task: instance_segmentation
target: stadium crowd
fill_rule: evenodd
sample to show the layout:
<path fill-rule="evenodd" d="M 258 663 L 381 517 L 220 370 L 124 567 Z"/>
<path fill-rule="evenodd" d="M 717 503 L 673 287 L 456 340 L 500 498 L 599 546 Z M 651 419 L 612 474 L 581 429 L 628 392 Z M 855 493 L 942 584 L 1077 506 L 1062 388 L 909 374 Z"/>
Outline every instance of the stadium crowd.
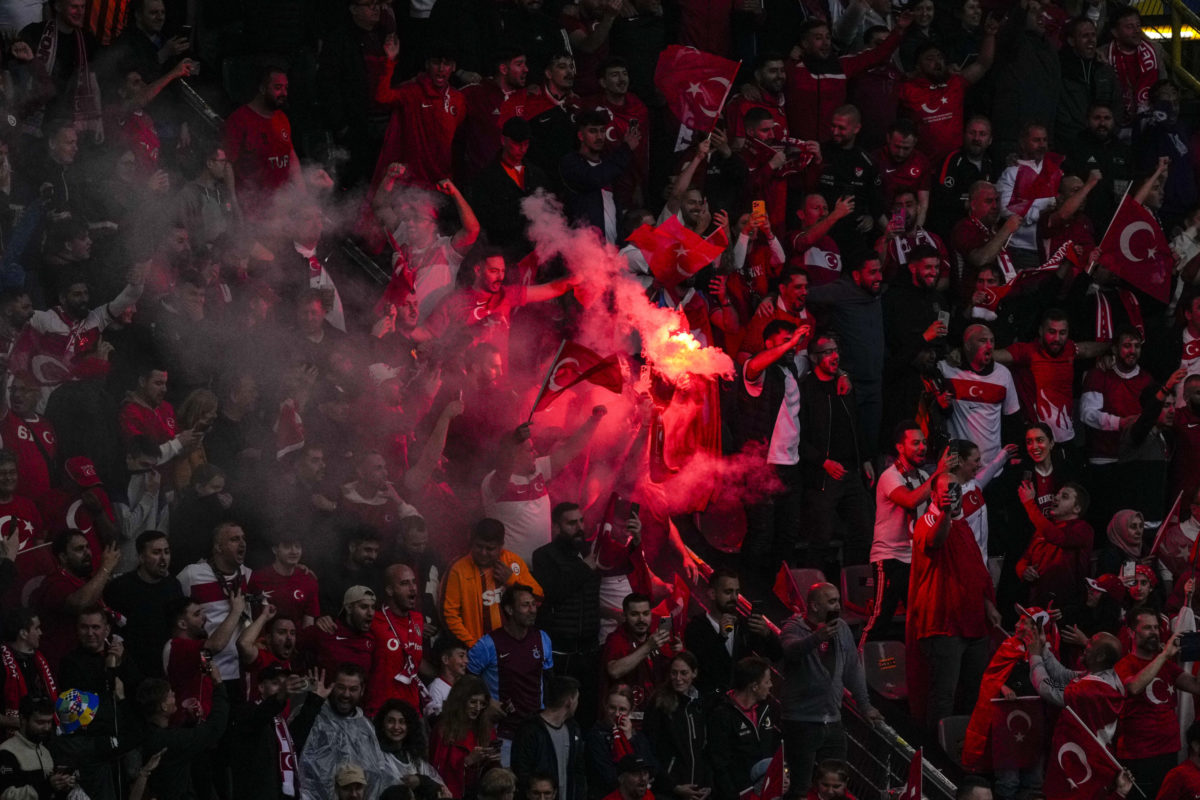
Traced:
<path fill-rule="evenodd" d="M 715 800 L 853 797 L 844 714 L 903 729 L 954 779 L 959 798 L 1200 797 L 1198 534 L 1200 527 L 1200 141 L 1191 107 L 1133 6 L 1096 0 L 395 0 L 0 0 L 0 613 L 0 800 L 334 800 Z M 884 693 L 870 676 L 882 665 L 904 675 Z"/>

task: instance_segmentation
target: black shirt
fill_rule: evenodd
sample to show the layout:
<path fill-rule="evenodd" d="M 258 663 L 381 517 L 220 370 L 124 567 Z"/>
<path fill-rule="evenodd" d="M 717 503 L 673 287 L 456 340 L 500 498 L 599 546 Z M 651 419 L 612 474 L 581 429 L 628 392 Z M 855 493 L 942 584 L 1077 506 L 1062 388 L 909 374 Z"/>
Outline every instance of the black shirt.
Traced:
<path fill-rule="evenodd" d="M 127 655 L 145 676 L 163 677 L 162 648 L 170 637 L 169 626 L 164 610 L 171 601 L 184 596 L 180 582 L 172 575 L 154 583 L 147 583 L 137 572 L 124 573 L 109 583 L 104 592 L 105 603 L 126 617 L 126 624 L 119 632 L 124 639 Z"/>

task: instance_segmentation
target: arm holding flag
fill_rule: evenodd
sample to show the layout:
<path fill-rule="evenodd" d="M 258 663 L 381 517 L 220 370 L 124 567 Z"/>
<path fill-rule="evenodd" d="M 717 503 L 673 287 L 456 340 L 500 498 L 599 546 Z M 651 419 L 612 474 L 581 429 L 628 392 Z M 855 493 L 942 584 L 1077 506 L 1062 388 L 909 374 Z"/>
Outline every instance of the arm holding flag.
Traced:
<path fill-rule="evenodd" d="M 1155 170 L 1139 187 L 1132 199 L 1140 205 L 1144 205 L 1146 200 L 1156 183 L 1161 179 L 1165 178 L 1169 168 L 1170 158 L 1166 156 L 1161 156 L 1158 160 Z"/>
<path fill-rule="evenodd" d="M 706 162 L 707 157 L 711 149 L 711 141 L 707 137 L 698 143 L 696 155 L 683 167 L 672 186 L 671 192 L 667 198 L 665 210 L 670 216 L 676 213 L 681 209 L 683 197 L 690 186 L 697 170 L 701 164 Z"/>
<path fill-rule="evenodd" d="M 593 408 L 590 416 L 569 438 L 550 451 L 552 470 L 557 474 L 579 455 L 581 454 L 593 435 L 600 422 L 607 413 L 607 408 L 603 405 L 598 405 Z"/>

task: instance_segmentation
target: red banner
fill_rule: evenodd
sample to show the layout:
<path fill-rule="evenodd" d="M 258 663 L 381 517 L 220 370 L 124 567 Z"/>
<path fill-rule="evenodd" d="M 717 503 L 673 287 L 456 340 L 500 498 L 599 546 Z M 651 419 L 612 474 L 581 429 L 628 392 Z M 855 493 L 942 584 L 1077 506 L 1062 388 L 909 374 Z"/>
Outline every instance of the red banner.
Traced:
<path fill-rule="evenodd" d="M 991 699 L 994 705 L 991 731 L 992 743 L 992 764 L 995 769 L 1024 770 L 1035 766 L 1044 749 L 1044 718 L 1042 700 L 1037 696 L 1008 699 L 1001 697 Z"/>

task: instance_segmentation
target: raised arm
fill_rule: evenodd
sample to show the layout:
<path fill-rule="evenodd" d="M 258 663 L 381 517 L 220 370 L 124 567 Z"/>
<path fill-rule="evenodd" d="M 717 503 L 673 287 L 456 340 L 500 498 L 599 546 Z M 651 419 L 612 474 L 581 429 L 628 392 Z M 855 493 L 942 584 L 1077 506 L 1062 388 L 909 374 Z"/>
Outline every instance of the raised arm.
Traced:
<path fill-rule="evenodd" d="M 467 200 L 452 181 L 446 179 L 438 183 L 438 189 L 452 198 L 456 206 L 462 225 L 452 238 L 451 243 L 454 249 L 459 253 L 464 255 L 475 243 L 479 235 L 481 227 L 476 216 Z"/>
<path fill-rule="evenodd" d="M 601 420 L 607 413 L 607 408 L 602 405 L 596 405 L 589 417 L 569 438 L 550 452 L 552 471 L 557 474 L 579 455 L 593 435 Z"/>

